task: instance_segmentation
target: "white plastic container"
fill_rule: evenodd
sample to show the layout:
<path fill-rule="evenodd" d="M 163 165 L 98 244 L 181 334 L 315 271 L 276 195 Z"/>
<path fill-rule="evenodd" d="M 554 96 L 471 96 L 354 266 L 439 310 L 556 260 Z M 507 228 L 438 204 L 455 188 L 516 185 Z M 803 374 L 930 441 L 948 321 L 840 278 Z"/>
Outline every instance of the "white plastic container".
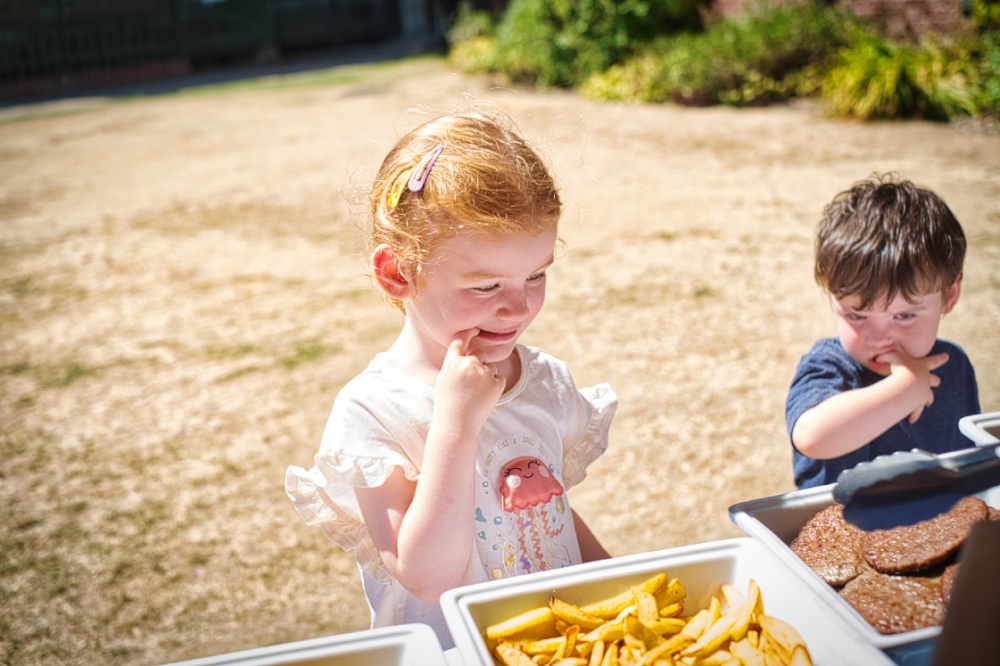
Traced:
<path fill-rule="evenodd" d="M 819 511 L 835 503 L 832 496 L 833 484 L 736 504 L 729 508 L 731 520 L 753 539 L 761 544 L 779 559 L 845 621 L 868 642 L 884 651 L 898 664 L 916 666 L 930 663 L 936 641 L 941 631 L 941 627 L 928 627 L 913 631 L 888 635 L 880 634 L 832 588 L 795 555 L 789 546 L 806 522 Z M 992 506 L 994 490 L 977 494 Z"/>
<path fill-rule="evenodd" d="M 1000 411 L 963 417 L 959 422 L 959 428 L 961 432 L 978 446 L 996 443 L 1000 442 Z M 991 506 L 1000 507 L 1000 487 L 989 490 L 980 495 Z"/>
<path fill-rule="evenodd" d="M 1000 412 L 994 412 L 967 416 L 959 420 L 959 428 L 962 433 L 978 445 L 996 443 L 1000 442 Z"/>
<path fill-rule="evenodd" d="M 766 613 L 788 621 L 802 634 L 816 666 L 866 666 L 893 665 L 889 658 L 861 636 L 819 599 L 810 587 L 792 573 L 759 543 L 750 538 L 737 538 L 623 557 L 458 588 L 445 593 L 441 598 L 442 609 L 463 663 L 467 666 L 494 666 L 494 661 L 482 636 L 488 626 L 534 608 L 545 605 L 553 594 L 575 605 L 584 605 L 614 596 L 660 572 L 679 580 L 687 592 L 684 615 L 688 616 L 707 606 L 712 596 L 719 595 L 722 583 L 729 583 L 744 593 L 751 578 L 760 588 Z"/>
<path fill-rule="evenodd" d="M 166 666 L 283 666 L 287 665 L 322 666 L 445 666 L 449 663 L 433 630 L 426 624 L 407 624 L 288 643 L 174 663 Z"/>

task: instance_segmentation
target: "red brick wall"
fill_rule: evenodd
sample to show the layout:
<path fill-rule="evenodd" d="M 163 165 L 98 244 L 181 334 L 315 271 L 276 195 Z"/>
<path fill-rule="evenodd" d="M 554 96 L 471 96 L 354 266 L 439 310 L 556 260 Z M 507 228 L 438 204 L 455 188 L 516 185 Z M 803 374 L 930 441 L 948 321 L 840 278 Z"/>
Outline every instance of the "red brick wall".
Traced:
<path fill-rule="evenodd" d="M 712 0 L 711 4 L 712 10 L 724 16 L 736 16 L 748 10 L 753 8 L 759 4 L 759 0 Z"/>
<path fill-rule="evenodd" d="M 960 0 L 840 0 L 840 5 L 853 11 L 856 15 L 874 20 L 890 37 L 918 37 L 928 32 L 945 33 L 953 32 L 960 26 L 962 18 Z"/>
<path fill-rule="evenodd" d="M 928 32 L 945 34 L 956 30 L 962 22 L 961 0 L 837 0 L 835 4 L 852 11 L 858 16 L 871 19 L 884 30 L 886 35 L 896 38 L 916 38 Z M 737 15 L 758 5 L 761 0 L 713 0 L 712 9 L 723 15 L 730 16 Z M 795 0 L 777 0 L 787 2 Z"/>

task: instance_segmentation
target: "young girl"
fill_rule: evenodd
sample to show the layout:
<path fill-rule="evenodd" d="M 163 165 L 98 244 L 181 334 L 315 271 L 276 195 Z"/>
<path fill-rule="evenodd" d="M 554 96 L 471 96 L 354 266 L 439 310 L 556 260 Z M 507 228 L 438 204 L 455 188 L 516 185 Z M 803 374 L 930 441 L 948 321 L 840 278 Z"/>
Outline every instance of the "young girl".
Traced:
<path fill-rule="evenodd" d="M 438 604 L 441 593 L 456 586 L 572 565 L 609 556 L 580 517 L 569 507 L 566 491 L 585 478 L 587 466 L 604 452 L 617 398 L 608 385 L 579 390 L 562 362 L 541 350 L 517 343 L 544 303 L 547 269 L 553 262 L 562 202 L 546 166 L 513 128 L 496 117 L 474 112 L 445 116 L 422 125 L 402 138 L 384 159 L 368 198 L 369 267 L 378 289 L 405 314 L 400 337 L 337 395 L 313 468 L 288 467 L 285 490 L 307 523 L 319 526 L 330 539 L 356 555 L 375 627 L 417 621 L 434 626 L 446 650 L 453 645 Z"/>

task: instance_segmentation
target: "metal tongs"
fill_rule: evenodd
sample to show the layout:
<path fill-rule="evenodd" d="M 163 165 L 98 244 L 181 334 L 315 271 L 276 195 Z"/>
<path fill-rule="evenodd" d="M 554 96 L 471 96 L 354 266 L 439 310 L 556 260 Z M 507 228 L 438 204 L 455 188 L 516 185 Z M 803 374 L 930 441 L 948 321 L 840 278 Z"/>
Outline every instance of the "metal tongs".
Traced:
<path fill-rule="evenodd" d="M 1000 442 L 938 455 L 917 449 L 880 456 L 869 462 L 863 462 L 841 473 L 833 490 L 833 497 L 836 502 L 846 505 L 855 502 L 886 502 L 908 496 L 932 494 L 941 492 L 971 494 L 1000 484 Z"/>
<path fill-rule="evenodd" d="M 917 449 L 880 456 L 841 473 L 832 491 L 833 499 L 844 506 L 844 519 L 864 530 L 885 529 L 926 521 L 948 511 L 962 498 L 1000 485 L 1000 442 L 938 455 Z"/>

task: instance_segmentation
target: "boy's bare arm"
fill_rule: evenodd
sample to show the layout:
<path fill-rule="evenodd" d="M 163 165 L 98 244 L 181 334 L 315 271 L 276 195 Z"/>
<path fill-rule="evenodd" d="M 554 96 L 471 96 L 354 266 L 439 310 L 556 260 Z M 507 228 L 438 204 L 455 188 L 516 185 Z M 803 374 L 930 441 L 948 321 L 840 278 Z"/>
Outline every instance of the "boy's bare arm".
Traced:
<path fill-rule="evenodd" d="M 893 352 L 882 357 L 892 366 L 890 375 L 870 386 L 843 392 L 827 399 L 803 413 L 793 427 L 792 440 L 797 450 L 804 455 L 819 459 L 829 459 L 848 454 L 867 444 L 905 418 L 912 424 L 919 419 L 924 409 L 933 402 L 933 388 L 940 384 L 940 379 L 930 372 L 949 360 L 946 353 L 913 360 L 900 352 Z"/>

